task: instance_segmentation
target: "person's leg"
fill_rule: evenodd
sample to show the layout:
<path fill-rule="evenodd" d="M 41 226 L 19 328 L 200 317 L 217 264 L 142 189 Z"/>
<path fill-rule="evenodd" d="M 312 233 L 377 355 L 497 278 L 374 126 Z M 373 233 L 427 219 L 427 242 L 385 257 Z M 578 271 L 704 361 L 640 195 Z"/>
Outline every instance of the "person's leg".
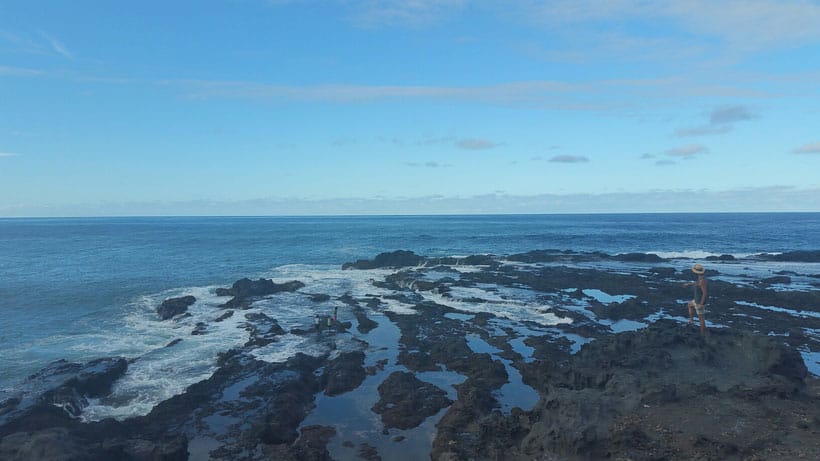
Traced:
<path fill-rule="evenodd" d="M 705 335 L 706 330 L 705 325 L 705 312 L 703 307 L 702 307 L 698 309 L 697 308 L 697 312 L 700 324 L 700 331 L 702 335 Z"/>
<path fill-rule="evenodd" d="M 693 310 L 694 308 L 692 302 L 690 301 L 687 305 L 689 312 L 689 325 L 691 325 L 693 324 L 694 314 Z"/>

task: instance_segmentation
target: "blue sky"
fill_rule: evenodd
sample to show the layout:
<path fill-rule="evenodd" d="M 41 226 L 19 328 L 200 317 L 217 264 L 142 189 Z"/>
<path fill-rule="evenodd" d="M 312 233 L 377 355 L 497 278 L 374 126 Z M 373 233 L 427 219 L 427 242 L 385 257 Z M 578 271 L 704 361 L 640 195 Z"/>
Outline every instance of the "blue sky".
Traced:
<path fill-rule="evenodd" d="M 820 211 L 820 1 L 768 0 L 725 1 L 561 0 L 553 1 L 429 0 L 386 1 L 318 0 L 133 1 L 0 1 L 0 216 L 364 214 L 730 211 Z"/>

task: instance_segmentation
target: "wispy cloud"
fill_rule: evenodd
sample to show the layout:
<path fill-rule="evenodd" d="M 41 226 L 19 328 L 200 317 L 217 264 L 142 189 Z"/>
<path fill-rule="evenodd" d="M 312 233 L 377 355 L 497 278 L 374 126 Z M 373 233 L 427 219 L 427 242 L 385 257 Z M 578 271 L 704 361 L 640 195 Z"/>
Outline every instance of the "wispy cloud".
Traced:
<path fill-rule="evenodd" d="M 643 160 L 656 158 L 656 155 L 648 153 L 643 153 L 639 158 Z"/>
<path fill-rule="evenodd" d="M 809 143 L 794 149 L 792 153 L 799 154 L 820 154 L 820 141 L 815 143 Z"/>
<path fill-rule="evenodd" d="M 42 76 L 46 74 L 41 71 L 33 69 L 14 67 L 0 66 L 0 76 L 14 76 L 33 77 Z"/>
<path fill-rule="evenodd" d="M 423 163 L 413 162 L 407 162 L 406 164 L 407 166 L 416 167 L 437 168 L 441 168 L 452 167 L 452 164 L 445 164 L 433 161 L 428 161 Z"/>
<path fill-rule="evenodd" d="M 42 30 L 38 30 L 33 34 L 24 34 L 16 33 L 6 30 L 0 30 L 0 42 L 4 42 L 10 45 L 12 51 L 16 53 L 47 55 L 58 55 L 68 59 L 73 59 L 74 56 L 63 42 Z"/>
<path fill-rule="evenodd" d="M 664 152 L 665 155 L 672 157 L 688 158 L 692 158 L 700 154 L 708 152 L 708 149 L 704 146 L 700 144 L 691 144 L 687 145 L 669 149 Z"/>
<path fill-rule="evenodd" d="M 684 2 L 649 2 L 645 0 L 614 0 L 603 2 L 596 0 L 553 0 L 548 2 L 523 2 L 511 8 L 505 3 L 504 7 L 513 10 L 519 17 L 528 22 L 571 31 L 587 25 L 598 27 L 609 25 L 611 29 L 618 29 L 623 23 L 642 21 L 657 24 L 663 20 L 672 29 L 678 29 L 680 33 L 679 46 L 686 46 L 695 38 L 715 41 L 735 51 L 752 52 L 764 49 L 793 46 L 812 42 L 820 38 L 820 6 L 817 2 L 802 0 L 688 0 Z"/>
<path fill-rule="evenodd" d="M 666 166 L 675 165 L 676 163 L 675 161 L 666 159 L 662 159 L 664 160 L 659 160 L 655 162 L 655 165 L 660 166 Z"/>
<path fill-rule="evenodd" d="M 549 162 L 562 163 L 585 163 L 590 160 L 585 156 L 575 155 L 557 155 L 550 158 Z"/>
<path fill-rule="evenodd" d="M 757 114 L 753 112 L 750 108 L 740 105 L 732 105 L 730 106 L 724 106 L 713 109 L 709 115 L 707 124 L 700 126 L 689 128 L 681 128 L 676 130 L 675 135 L 679 137 L 686 137 L 723 134 L 730 132 L 736 123 L 751 120 L 757 117 Z"/>
<path fill-rule="evenodd" d="M 456 142 L 456 146 L 461 149 L 470 150 L 484 150 L 491 149 L 500 145 L 501 144 L 485 139 L 467 138 L 469 139 L 461 139 Z"/>
<path fill-rule="evenodd" d="M 45 32 L 41 30 L 39 32 L 46 41 L 50 47 L 52 51 L 68 59 L 72 59 L 75 57 L 73 55 L 64 44 L 64 43 Z"/>
<path fill-rule="evenodd" d="M 18 153 L 6 152 L 0 152 L 0 158 L 5 157 L 16 157 L 22 155 Z"/>
<path fill-rule="evenodd" d="M 416 27 L 427 26 L 443 22 L 459 14 L 469 2 L 468 0 L 367 0 L 358 2 L 343 2 L 350 7 L 354 23 L 361 27 L 368 28 L 374 28 L 404 26 Z"/>
<path fill-rule="evenodd" d="M 343 147 L 352 145 L 356 144 L 356 139 L 349 137 L 342 136 L 344 137 L 339 137 L 334 139 L 330 144 L 334 147 Z"/>
<path fill-rule="evenodd" d="M 705 125 L 691 128 L 680 128 L 675 131 L 675 135 L 679 137 L 688 137 L 723 134 L 730 132 L 732 127 L 728 125 L 718 126 Z"/>
<path fill-rule="evenodd" d="M 757 116 L 747 107 L 739 105 L 735 105 L 733 106 L 725 106 L 714 109 L 710 115 L 709 123 L 712 125 L 724 125 L 753 119 Z"/>
<path fill-rule="evenodd" d="M 629 79 L 576 82 L 554 81 L 519 81 L 480 86 L 359 85 L 336 84 L 314 85 L 282 85 L 240 81 L 166 80 L 155 82 L 160 85 L 178 87 L 185 96 L 194 99 L 207 99 L 216 98 L 262 100 L 286 100 L 327 103 L 361 103 L 397 100 L 403 102 L 415 99 L 474 102 L 510 106 L 520 106 L 536 108 L 593 111 L 604 111 L 632 106 L 645 99 L 670 99 L 706 96 L 741 97 L 753 98 L 769 96 L 765 93 L 738 87 L 701 85 L 678 77 L 658 79 Z"/>

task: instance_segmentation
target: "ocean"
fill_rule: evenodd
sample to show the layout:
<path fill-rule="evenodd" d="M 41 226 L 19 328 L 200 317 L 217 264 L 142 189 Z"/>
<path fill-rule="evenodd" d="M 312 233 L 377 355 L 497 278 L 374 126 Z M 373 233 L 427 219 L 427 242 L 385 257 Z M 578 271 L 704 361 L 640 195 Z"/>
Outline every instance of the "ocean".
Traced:
<path fill-rule="evenodd" d="M 558 215 L 283 217 L 171 217 L 0 219 L 0 400 L 21 388 L 24 378 L 56 359 L 79 361 L 116 355 L 137 359 L 115 390 L 120 402 L 89 406 L 85 413 L 89 419 L 145 414 L 158 402 L 183 391 L 188 385 L 211 376 L 218 353 L 242 344 L 248 336 L 238 315 L 218 324 L 206 335 L 189 337 L 191 327 L 198 321 L 211 315 L 224 299 L 214 296 L 216 287 L 227 287 L 240 278 L 270 277 L 279 282 L 297 279 L 306 283 L 305 291 L 338 295 L 368 292 L 373 272 L 340 270 L 343 263 L 373 257 L 378 253 L 401 249 L 427 256 L 506 255 L 540 249 L 554 249 L 609 253 L 654 253 L 684 265 L 727 253 L 741 258 L 757 254 L 820 249 L 820 213 L 751 213 L 747 214 L 626 214 Z M 281 300 L 275 317 L 286 330 L 311 324 L 316 306 L 295 296 Z M 164 298 L 192 293 L 197 299 L 190 319 L 161 322 L 154 311 Z M 255 352 L 260 360 L 278 361 L 310 348 L 302 336 L 286 335 L 279 342 Z M 764 277 L 795 264 L 768 262 L 735 269 Z M 801 273 L 820 274 L 820 263 L 800 263 Z M 181 335 L 189 339 L 169 353 L 164 346 Z"/>

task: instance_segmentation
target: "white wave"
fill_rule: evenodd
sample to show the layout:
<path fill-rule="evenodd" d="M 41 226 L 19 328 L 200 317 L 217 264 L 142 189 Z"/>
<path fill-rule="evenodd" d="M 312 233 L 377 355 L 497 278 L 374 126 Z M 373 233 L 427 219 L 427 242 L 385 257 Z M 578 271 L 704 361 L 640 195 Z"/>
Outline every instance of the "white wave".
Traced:
<path fill-rule="evenodd" d="M 753 302 L 737 301 L 736 304 L 741 305 L 777 312 L 785 313 L 791 315 L 791 316 L 807 318 L 807 317 L 820 318 L 820 313 L 811 311 L 801 311 L 790 309 L 773 306 L 761 305 Z"/>
<path fill-rule="evenodd" d="M 160 402 L 181 393 L 190 385 L 210 377 L 216 369 L 217 353 L 245 344 L 250 334 L 244 329 L 245 321 L 244 315 L 236 314 L 220 322 L 212 322 L 223 310 L 216 309 L 218 300 L 207 287 L 186 290 L 197 297 L 197 302 L 189 308 L 190 317 L 173 320 L 160 321 L 152 309 L 157 304 L 149 297 L 127 316 L 125 329 L 110 336 L 108 344 L 131 343 L 133 349 L 145 349 L 129 366 L 124 376 L 115 382 L 110 396 L 95 402 L 83 411 L 83 420 L 94 421 L 109 417 L 122 418 L 144 415 Z M 207 324 L 206 333 L 201 335 L 189 334 L 199 321 Z M 171 347 L 163 347 L 175 338 L 182 338 L 181 342 Z M 245 312 L 259 312 L 255 308 Z"/>
<path fill-rule="evenodd" d="M 552 312 L 552 306 L 548 304 L 539 304 L 501 299 L 496 295 L 477 288 L 466 288 L 462 290 L 457 290 L 456 293 L 467 294 L 466 298 L 472 298 L 487 299 L 476 294 L 483 294 L 490 298 L 495 298 L 500 300 L 484 302 L 470 302 L 454 297 L 452 291 L 449 298 L 437 293 L 427 292 L 419 293 L 427 300 L 461 311 L 474 313 L 483 312 L 490 313 L 497 316 L 517 321 L 532 321 L 544 325 L 553 325 L 572 322 L 571 318 L 560 317 Z"/>
<path fill-rule="evenodd" d="M 394 299 L 388 298 L 382 298 L 381 301 L 387 310 L 394 313 L 404 315 L 414 315 L 418 314 L 418 312 L 413 305 L 402 302 Z"/>
<path fill-rule="evenodd" d="M 701 260 L 710 257 L 718 257 L 729 253 L 716 253 L 698 249 L 693 250 L 673 251 L 647 251 L 646 254 L 654 254 L 665 259 L 690 259 Z M 735 253 L 730 255 L 738 259 L 744 259 L 754 255 L 754 253 Z"/>

